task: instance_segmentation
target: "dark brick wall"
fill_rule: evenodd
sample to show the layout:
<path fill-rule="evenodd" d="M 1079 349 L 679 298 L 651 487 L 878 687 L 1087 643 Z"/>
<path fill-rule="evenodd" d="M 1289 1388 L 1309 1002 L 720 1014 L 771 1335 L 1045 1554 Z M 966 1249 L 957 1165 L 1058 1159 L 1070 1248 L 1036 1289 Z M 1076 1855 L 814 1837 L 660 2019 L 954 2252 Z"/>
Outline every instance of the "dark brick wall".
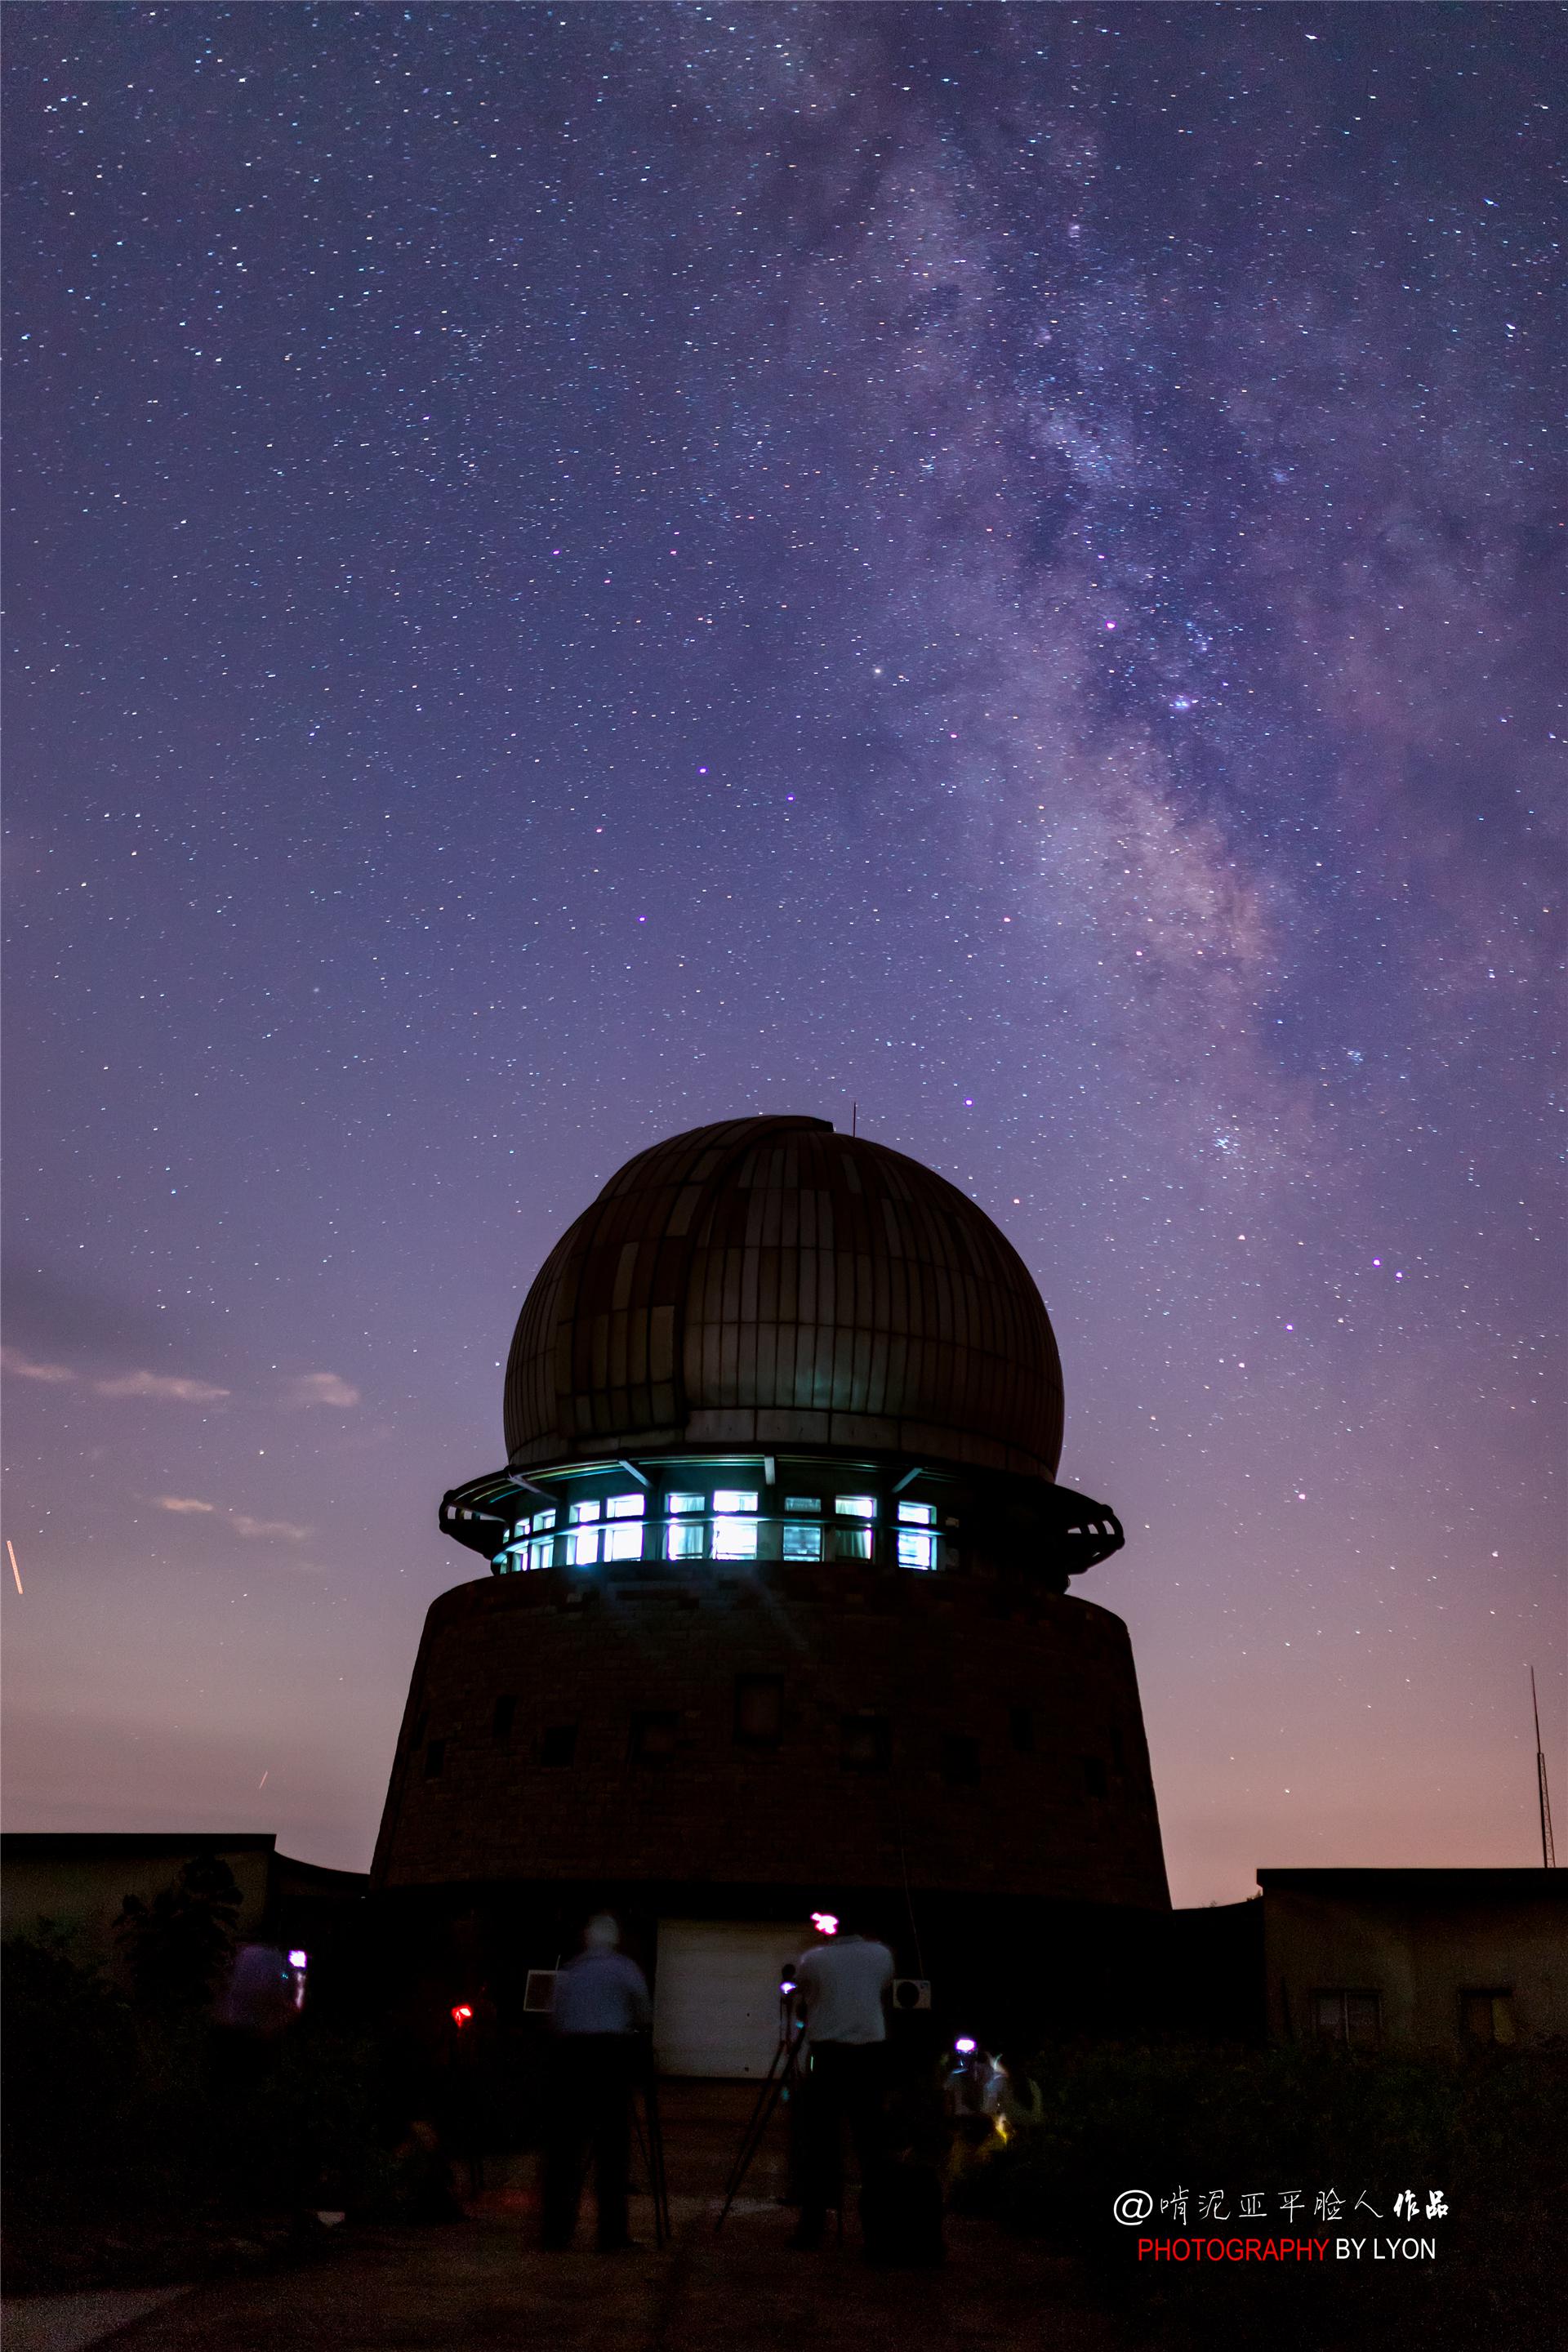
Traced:
<path fill-rule="evenodd" d="M 840 1563 L 676 1583 L 659 1576 L 594 1582 L 546 1573 L 468 1583 L 438 1598 L 427 1618 L 395 1764 L 373 1876 L 387 1889 L 476 1881 L 677 1881 L 695 1888 L 805 1883 L 928 1889 L 1163 1907 L 1168 1895 L 1134 1672 L 1125 1626 L 1108 1612 L 1068 1596 L 1005 1594 L 981 1580 L 861 1574 Z M 784 1694 L 775 1748 L 736 1739 L 736 1682 L 742 1676 L 780 1676 Z M 576 1727 L 570 1763 L 548 1762 L 567 1727 Z M 847 1742 L 845 1718 L 872 1717 Z"/>

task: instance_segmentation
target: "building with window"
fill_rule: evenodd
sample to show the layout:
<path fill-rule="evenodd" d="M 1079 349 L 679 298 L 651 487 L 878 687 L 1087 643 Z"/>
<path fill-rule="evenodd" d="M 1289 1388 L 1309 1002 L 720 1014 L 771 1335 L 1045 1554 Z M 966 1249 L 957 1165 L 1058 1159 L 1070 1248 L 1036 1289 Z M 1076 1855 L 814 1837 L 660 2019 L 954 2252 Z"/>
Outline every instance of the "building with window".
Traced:
<path fill-rule="evenodd" d="M 479 1570 L 437 1599 L 426 1617 L 372 1874 L 382 1896 L 425 1918 L 467 1916 L 497 1978 L 551 1965 L 587 1908 L 609 1902 L 661 1977 L 655 1999 L 669 2017 L 694 2008 L 676 1953 L 752 1950 L 764 2013 L 753 2037 L 765 2067 L 774 2030 L 774 1950 L 814 1909 L 856 1906 L 880 1923 L 912 1976 L 948 1967 L 1063 1968 L 1088 2000 L 1104 1921 L 1169 1908 L 1160 1836 L 1131 1650 L 1123 1623 L 1072 1588 L 1123 1541 L 1112 1509 L 1057 1482 L 1064 1404 L 1057 1348 L 1040 1293 L 1016 1251 L 972 1201 L 919 1162 L 809 1118 L 736 1119 L 668 1140 L 628 1162 L 559 1242 L 524 1299 L 504 1378 L 505 1466 L 455 1486 L 440 1502 L 440 1527 Z"/>
<path fill-rule="evenodd" d="M 1274 2040 L 1320 2040 L 1350 2047 L 1443 2050 L 1546 2045 L 1568 2035 L 1568 1874 L 1535 1868 L 1269 1869 L 1258 1871 L 1263 1910 L 1263 1957 L 1269 2030 Z"/>

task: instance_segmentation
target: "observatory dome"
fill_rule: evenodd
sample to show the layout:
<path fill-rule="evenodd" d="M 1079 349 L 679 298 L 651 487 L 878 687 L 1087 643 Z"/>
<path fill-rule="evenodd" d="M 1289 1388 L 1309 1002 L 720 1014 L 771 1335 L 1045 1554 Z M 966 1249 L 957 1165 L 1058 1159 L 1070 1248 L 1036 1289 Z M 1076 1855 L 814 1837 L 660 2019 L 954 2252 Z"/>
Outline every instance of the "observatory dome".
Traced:
<path fill-rule="evenodd" d="M 652 1445 L 805 1445 L 893 1451 L 916 1458 L 1054 1479 L 1062 1440 L 1063 1400 L 1058 1353 L 1047 1311 L 1026 1266 L 995 1225 L 952 1183 L 906 1156 L 814 1118 L 763 1116 L 707 1126 L 656 1145 L 624 1165 L 552 1251 L 525 1298 L 507 1364 L 504 1413 L 510 1467 L 610 1457 Z"/>

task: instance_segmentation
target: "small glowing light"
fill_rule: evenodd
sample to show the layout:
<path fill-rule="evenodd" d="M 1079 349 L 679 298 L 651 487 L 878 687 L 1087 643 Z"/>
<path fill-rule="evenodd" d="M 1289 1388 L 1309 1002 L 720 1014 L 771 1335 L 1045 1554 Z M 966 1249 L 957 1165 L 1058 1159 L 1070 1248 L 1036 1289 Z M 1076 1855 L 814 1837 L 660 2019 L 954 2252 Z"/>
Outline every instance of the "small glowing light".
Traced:
<path fill-rule="evenodd" d="M 471 2006 L 466 2004 L 454 2005 L 449 2013 L 455 2025 L 459 2031 L 472 2019 L 473 2013 Z"/>
<path fill-rule="evenodd" d="M 786 1977 L 781 1979 L 779 1989 L 781 1995 L 786 1997 L 794 1994 L 797 1988 L 795 1979 Z"/>
<path fill-rule="evenodd" d="M 288 1955 L 289 1963 L 291 1968 L 302 1969 L 308 1966 L 308 1953 L 303 1949 L 296 1948 L 290 1950 Z"/>
<path fill-rule="evenodd" d="M 817 1933 L 828 1938 L 838 1933 L 838 1916 L 825 1912 L 813 1912 L 810 1916 L 811 1924 Z"/>
<path fill-rule="evenodd" d="M 968 2056 L 975 2052 L 977 2045 L 973 2038 L 965 2036 L 958 2038 L 954 2044 L 955 2051 L 962 2055 Z"/>
<path fill-rule="evenodd" d="M 8 1538 L 5 1546 L 18 1594 L 23 1594 L 24 1589 L 14 1545 Z"/>

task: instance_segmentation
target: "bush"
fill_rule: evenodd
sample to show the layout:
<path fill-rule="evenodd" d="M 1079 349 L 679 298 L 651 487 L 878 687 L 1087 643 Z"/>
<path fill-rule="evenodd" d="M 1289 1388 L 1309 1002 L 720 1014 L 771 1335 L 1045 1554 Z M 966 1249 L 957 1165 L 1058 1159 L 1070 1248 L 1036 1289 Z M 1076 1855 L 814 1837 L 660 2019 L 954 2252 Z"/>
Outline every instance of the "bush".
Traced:
<path fill-rule="evenodd" d="M 297 2223 L 321 2207 L 372 2211 L 395 2197 L 389 2132 L 382 2130 L 380 2065 L 374 2045 L 338 2035 L 306 2014 L 274 2040 L 222 2032 L 189 1998 L 197 1973 L 175 1971 L 183 1997 L 172 2000 L 164 1973 L 145 2007 L 128 2001 L 97 1967 L 78 1959 L 68 1939 L 46 1927 L 4 1947 L 4 2126 L 10 2274 L 30 2285 L 149 2283 L 163 2276 L 193 2276 L 293 2241 Z M 183 1940 L 196 1960 L 211 1943 L 200 1937 Z"/>
<path fill-rule="evenodd" d="M 1269 2051 L 1058 2049 L 1036 2062 L 1041 2120 L 1017 2127 L 1008 2147 L 967 2181 L 963 2195 L 1018 2230 L 1047 2237 L 1089 2257 L 1103 2291 L 1172 2342 L 1266 2346 L 1269 2352 L 1351 2342 L 1376 2329 L 1386 2347 L 1419 2345 L 1423 2352 L 1550 2341 L 1568 2194 L 1568 2053 L 1494 2053 L 1460 2063 L 1294 2047 Z M 1268 2235 L 1436 2238 L 1436 2263 L 1153 2263 L 1136 2260 L 1139 2237 Z M 1112 2199 L 1126 2189 L 1188 2192 L 1187 2221 L 1158 2208 L 1141 2229 L 1117 2225 Z M 1392 2215 L 1393 2197 L 1404 2188 L 1445 2194 L 1447 2218 L 1403 2223 Z M 1268 2219 L 1237 2225 L 1237 2197 L 1248 2189 L 1267 2191 Z M 1228 2221 L 1201 2220 L 1197 2193 L 1215 2188 L 1227 2191 Z M 1333 2189 L 1344 2201 L 1337 2221 L 1313 2217 L 1314 2193 Z M 1293 2221 L 1279 2214 L 1279 2193 L 1293 2189 L 1307 2200 Z M 1352 2210 L 1363 2191 L 1382 2219 Z"/>

